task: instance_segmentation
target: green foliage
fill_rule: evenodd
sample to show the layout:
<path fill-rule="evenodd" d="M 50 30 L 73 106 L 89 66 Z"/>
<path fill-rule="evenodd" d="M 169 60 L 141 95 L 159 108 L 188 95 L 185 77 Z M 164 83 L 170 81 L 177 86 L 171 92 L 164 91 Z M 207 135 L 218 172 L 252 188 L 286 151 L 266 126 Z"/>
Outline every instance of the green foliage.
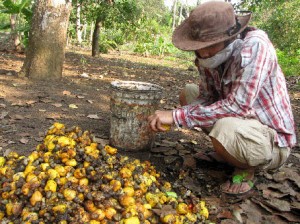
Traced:
<path fill-rule="evenodd" d="M 0 13 L 0 30 L 5 30 L 9 28 L 10 28 L 9 17 L 9 15 L 8 14 Z M 3 8 L 4 8 L 3 3 L 4 2 L 0 1 L 0 12 L 2 12 Z"/>
<path fill-rule="evenodd" d="M 279 63 L 282 69 L 284 74 L 287 76 L 291 76 L 300 75 L 300 51 L 299 49 L 296 53 L 296 55 L 289 55 L 283 51 L 280 51 L 278 48 L 277 50 L 277 54 Z"/>
<path fill-rule="evenodd" d="M 32 5 L 33 1 L 29 0 L 18 0 L 14 2 L 15 1 L 9 0 L 4 0 L 0 6 L 0 12 L 1 12 L 7 15 L 7 19 L 9 15 L 14 14 L 18 15 L 18 22 L 16 28 L 16 32 L 21 33 L 23 33 L 23 37 L 22 41 L 25 46 L 27 46 L 29 33 L 31 19 L 33 14 L 32 11 Z M 0 28 L 1 29 L 7 29 L 11 26 L 8 19 L 7 22 L 5 23 L 1 23 Z"/>
<path fill-rule="evenodd" d="M 291 54 L 295 55 L 296 51 L 300 48 L 300 22 L 299 18 L 300 14 L 300 0 L 278 1 L 263 1 L 261 9 L 257 12 L 256 22 L 257 26 L 266 31 L 276 47 L 283 51 L 289 52 Z"/>
<path fill-rule="evenodd" d="M 4 0 L 3 3 L 4 8 L 2 9 L 1 10 L 2 13 L 13 14 L 23 14 L 25 17 L 26 21 L 30 21 L 30 20 L 32 16 L 32 11 L 30 10 L 31 0 L 19 0 L 15 2 L 14 2 L 11 0 Z"/>
<path fill-rule="evenodd" d="M 146 55 L 157 55 L 161 56 L 171 51 L 172 47 L 170 40 L 170 32 L 171 32 L 170 28 L 161 26 L 155 19 L 147 19 L 146 17 L 142 17 L 138 22 L 135 28 L 128 33 L 127 37 L 127 41 L 131 41 L 131 44 L 126 46 L 133 48 L 133 51 L 139 53 Z"/>
<path fill-rule="evenodd" d="M 100 37 L 99 51 L 103 53 L 108 53 L 109 50 L 118 48 L 119 45 L 123 44 L 123 39 L 120 31 L 118 32 L 112 32 L 112 30 L 107 30 L 104 32 L 102 32 L 102 34 Z"/>
<path fill-rule="evenodd" d="M 300 39 L 300 0 L 246 0 L 241 4 L 240 8 L 253 11 L 253 15 L 252 24 L 257 27 L 267 32 L 270 38 L 277 50 L 278 58 L 280 64 L 282 69 L 286 75 L 299 75 L 299 71 L 300 67 L 299 63 Z"/>

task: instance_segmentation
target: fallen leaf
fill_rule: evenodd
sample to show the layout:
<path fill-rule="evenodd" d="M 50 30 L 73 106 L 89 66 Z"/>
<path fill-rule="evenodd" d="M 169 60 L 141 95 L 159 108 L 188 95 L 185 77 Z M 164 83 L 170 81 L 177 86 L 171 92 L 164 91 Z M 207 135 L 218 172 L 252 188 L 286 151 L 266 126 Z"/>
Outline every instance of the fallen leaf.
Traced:
<path fill-rule="evenodd" d="M 41 99 L 40 102 L 47 103 L 51 103 L 53 101 L 49 99 Z"/>
<path fill-rule="evenodd" d="M 16 120 L 23 120 L 25 118 L 21 115 L 15 115 L 14 118 Z"/>
<path fill-rule="evenodd" d="M 174 156 L 165 156 L 164 158 L 164 162 L 167 164 L 171 164 L 172 163 L 178 159 L 178 157 Z"/>
<path fill-rule="evenodd" d="M 26 144 L 30 141 L 26 138 L 21 138 L 19 141 L 23 144 Z"/>
<path fill-rule="evenodd" d="M 46 116 L 46 119 L 50 119 L 55 120 L 60 118 L 60 115 L 54 114 L 52 115 L 50 115 Z"/>
<path fill-rule="evenodd" d="M 25 132 L 23 133 L 17 134 L 18 136 L 23 137 L 27 137 L 31 136 L 30 133 Z"/>
<path fill-rule="evenodd" d="M 155 148 L 151 148 L 151 152 L 156 153 L 163 153 L 168 151 L 172 148 L 168 147 L 153 147 Z"/>
<path fill-rule="evenodd" d="M 99 144 L 103 147 L 104 147 L 104 146 L 109 144 L 109 140 L 96 137 L 95 136 L 94 141 Z"/>
<path fill-rule="evenodd" d="M 296 99 L 296 100 L 300 99 L 300 93 L 298 92 L 293 94 L 294 99 Z"/>
<path fill-rule="evenodd" d="M 58 107 L 62 107 L 62 104 L 60 103 L 55 103 L 51 105 L 54 105 L 52 106 Z"/>
<path fill-rule="evenodd" d="M 18 103 L 12 103 L 11 106 L 21 106 L 19 107 L 25 106 L 25 104 L 21 102 L 16 102 Z"/>
<path fill-rule="evenodd" d="M 4 119 L 8 114 L 8 112 L 6 111 L 2 111 L 4 112 L 1 112 L 0 116 L 0 120 Z"/>
<path fill-rule="evenodd" d="M 296 209 L 300 211 L 300 202 L 297 202 L 295 201 L 291 203 L 291 207 L 292 209 Z"/>
<path fill-rule="evenodd" d="M 158 145 L 168 147 L 176 147 L 176 145 L 177 143 L 172 141 L 164 140 L 161 141 L 161 142 L 156 145 Z"/>
<path fill-rule="evenodd" d="M 278 182 L 282 182 L 287 179 L 294 182 L 298 187 L 299 189 L 300 187 L 300 177 L 298 173 L 294 171 L 290 168 L 284 168 L 279 172 L 275 173 L 273 176 L 274 180 Z"/>
<path fill-rule="evenodd" d="M 31 105 L 37 102 L 38 101 L 30 100 L 26 102 L 27 105 Z"/>
<path fill-rule="evenodd" d="M 189 176 L 185 176 L 184 181 L 183 179 L 182 185 L 193 192 L 201 194 L 201 188 L 199 188 L 200 185 L 201 187 L 201 185 L 198 180 L 195 179 Z"/>
<path fill-rule="evenodd" d="M 263 197 L 267 199 L 276 198 L 282 198 L 289 195 L 290 194 L 285 193 L 285 194 L 274 191 L 267 189 L 262 191 L 263 195 Z"/>
<path fill-rule="evenodd" d="M 300 154 L 298 153 L 292 153 L 292 155 L 299 159 L 300 159 Z"/>
<path fill-rule="evenodd" d="M 162 208 L 160 209 L 152 209 L 153 212 L 160 217 L 163 217 L 170 214 L 177 214 L 176 210 L 174 209 L 172 205 L 162 205 Z"/>
<path fill-rule="evenodd" d="M 288 194 L 292 196 L 296 196 L 297 193 L 289 186 L 288 182 L 284 182 L 283 184 L 272 184 L 272 183 L 268 185 L 268 188 L 274 189 L 279 191 L 284 194 Z"/>
<path fill-rule="evenodd" d="M 74 104 L 70 104 L 69 107 L 69 108 L 73 109 L 77 109 L 78 107 L 78 106 Z"/>
<path fill-rule="evenodd" d="M 282 218 L 286 220 L 290 223 L 299 223 L 299 219 L 300 220 L 298 215 L 296 215 L 290 212 L 281 212 L 279 213 L 275 213 L 276 215 L 281 217 Z M 270 223 L 272 223 L 281 224 L 281 223 L 285 224 L 287 222 L 280 222 L 280 220 L 278 220 L 272 219 Z"/>
<path fill-rule="evenodd" d="M 263 217 L 264 215 L 262 214 L 266 214 L 265 210 L 259 205 L 258 205 L 251 200 L 247 200 L 239 206 L 243 209 L 244 213 L 247 217 L 247 223 L 263 223 L 264 218 Z"/>
<path fill-rule="evenodd" d="M 12 149 L 8 149 L 4 151 L 3 155 L 6 157 L 10 154 L 10 152 L 14 151 Z"/>
<path fill-rule="evenodd" d="M 220 222 L 222 224 L 235 224 L 239 223 L 235 220 L 229 219 L 225 219 Z"/>
<path fill-rule="evenodd" d="M 261 201 L 258 200 L 254 198 L 251 198 L 251 201 L 259 206 L 263 209 L 270 214 L 273 214 L 273 209 L 270 208 Z"/>
<path fill-rule="evenodd" d="M 102 119 L 96 114 L 91 114 L 87 116 L 87 118 L 99 120 Z"/>
<path fill-rule="evenodd" d="M 192 155 L 185 155 L 187 156 L 183 156 L 183 161 L 184 159 L 183 163 L 183 167 L 186 168 L 196 169 L 197 165 L 197 163 L 195 159 Z"/>
<path fill-rule="evenodd" d="M 274 198 L 268 200 L 267 201 L 266 199 L 264 203 L 270 207 L 275 209 L 281 212 L 286 212 L 290 211 L 290 204 L 286 201 Z"/>
<path fill-rule="evenodd" d="M 43 137 L 35 137 L 34 140 L 38 142 L 42 142 L 43 141 Z"/>
<path fill-rule="evenodd" d="M 171 149 L 169 150 L 164 152 L 163 154 L 167 156 L 177 155 L 178 153 L 179 152 L 175 149 Z"/>
<path fill-rule="evenodd" d="M 66 90 L 64 90 L 63 92 L 63 96 L 64 95 L 70 96 L 71 94 L 71 92 Z"/>
<path fill-rule="evenodd" d="M 222 219 L 226 218 L 227 219 L 232 219 L 233 217 L 233 213 L 232 215 L 231 211 L 227 210 L 222 210 L 222 211 L 218 213 L 217 218 Z"/>
<path fill-rule="evenodd" d="M 80 77 L 85 78 L 89 78 L 90 77 L 89 74 L 85 73 L 82 73 L 80 76 Z"/>
<path fill-rule="evenodd" d="M 199 144 L 196 142 L 198 141 L 193 140 L 190 142 L 195 145 Z"/>

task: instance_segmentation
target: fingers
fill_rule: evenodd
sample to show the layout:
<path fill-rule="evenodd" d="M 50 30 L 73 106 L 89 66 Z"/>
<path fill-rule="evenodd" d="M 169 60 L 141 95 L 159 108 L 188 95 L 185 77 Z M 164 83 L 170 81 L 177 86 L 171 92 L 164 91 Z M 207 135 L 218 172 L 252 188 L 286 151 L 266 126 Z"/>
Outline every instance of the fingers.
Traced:
<path fill-rule="evenodd" d="M 157 132 L 160 131 L 166 131 L 170 130 L 170 126 L 174 123 L 172 113 L 172 111 L 158 111 L 160 110 L 154 112 L 154 114 L 149 116 L 148 119 L 149 125 L 152 130 Z"/>
<path fill-rule="evenodd" d="M 158 131 L 158 129 L 156 127 L 157 118 L 156 115 L 152 115 L 148 117 L 148 121 L 151 129 L 154 131 Z"/>
<path fill-rule="evenodd" d="M 160 131 L 166 131 L 165 128 L 162 127 L 162 124 L 160 120 L 158 115 L 156 114 L 149 116 L 148 119 L 149 124 L 152 130 L 157 132 Z"/>

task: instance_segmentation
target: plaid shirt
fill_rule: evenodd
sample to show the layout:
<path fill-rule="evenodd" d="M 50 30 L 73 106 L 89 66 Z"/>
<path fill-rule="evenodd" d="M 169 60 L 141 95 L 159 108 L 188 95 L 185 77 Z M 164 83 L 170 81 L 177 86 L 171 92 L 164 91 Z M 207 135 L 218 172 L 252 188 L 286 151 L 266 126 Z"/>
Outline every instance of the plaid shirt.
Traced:
<path fill-rule="evenodd" d="M 275 50 L 266 33 L 257 29 L 253 29 L 248 32 L 239 48 L 235 49 L 230 59 L 224 64 L 216 69 L 211 69 L 198 67 L 200 76 L 199 93 L 197 104 L 188 105 L 173 111 L 173 115 L 176 125 L 180 126 L 195 127 L 208 127 L 213 125 L 219 119 L 229 117 L 254 118 L 274 129 L 277 133 L 275 140 L 280 147 L 293 147 L 296 143 L 296 138 L 294 121 L 289 96 L 287 90 L 285 78 L 279 66 L 277 59 Z"/>

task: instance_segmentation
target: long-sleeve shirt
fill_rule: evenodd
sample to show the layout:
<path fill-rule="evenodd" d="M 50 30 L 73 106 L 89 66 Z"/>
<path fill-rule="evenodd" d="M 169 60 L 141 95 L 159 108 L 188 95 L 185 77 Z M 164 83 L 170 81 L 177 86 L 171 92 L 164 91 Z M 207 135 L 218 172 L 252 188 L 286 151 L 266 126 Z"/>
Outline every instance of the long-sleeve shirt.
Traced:
<path fill-rule="evenodd" d="M 218 119 L 229 117 L 254 118 L 273 129 L 277 132 L 275 139 L 279 147 L 293 147 L 296 143 L 295 125 L 285 79 L 277 60 L 276 52 L 266 33 L 261 30 L 255 29 L 251 29 L 245 36 L 241 45 L 233 51 L 233 53 L 229 60 L 217 68 L 213 69 L 198 67 L 200 77 L 198 103 L 181 107 L 173 111 L 173 116 L 176 125 L 190 127 L 206 127 L 213 126 Z"/>

